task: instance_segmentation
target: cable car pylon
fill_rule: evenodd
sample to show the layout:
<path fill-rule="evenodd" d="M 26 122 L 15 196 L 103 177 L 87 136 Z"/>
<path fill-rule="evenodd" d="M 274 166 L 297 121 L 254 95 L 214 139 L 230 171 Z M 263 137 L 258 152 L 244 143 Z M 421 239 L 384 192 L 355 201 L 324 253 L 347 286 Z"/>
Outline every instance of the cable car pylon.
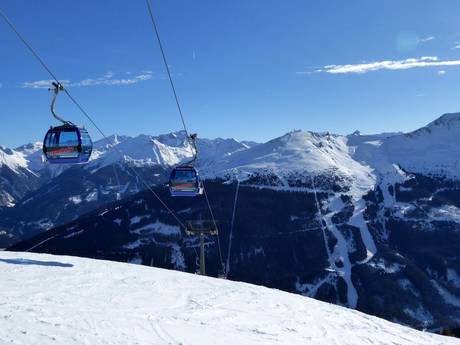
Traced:
<path fill-rule="evenodd" d="M 199 274 L 205 276 L 206 276 L 206 266 L 205 249 L 205 245 L 204 241 L 206 236 L 213 236 L 218 234 L 218 229 L 214 225 L 214 221 L 210 220 L 203 220 L 192 220 L 187 222 L 186 230 L 186 234 L 190 236 L 200 236 L 200 244 L 199 267 Z"/>

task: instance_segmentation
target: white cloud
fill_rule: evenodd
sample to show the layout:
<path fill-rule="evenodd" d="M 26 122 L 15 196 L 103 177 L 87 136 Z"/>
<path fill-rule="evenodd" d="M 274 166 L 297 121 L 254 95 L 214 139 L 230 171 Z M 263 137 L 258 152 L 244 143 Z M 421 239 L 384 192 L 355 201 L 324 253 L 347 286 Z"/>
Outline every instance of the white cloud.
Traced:
<path fill-rule="evenodd" d="M 460 49 L 460 44 L 457 45 L 452 48 L 452 50 L 456 49 Z"/>
<path fill-rule="evenodd" d="M 25 88 L 41 89 L 46 88 L 50 88 L 55 80 L 40 80 L 36 81 L 24 82 L 22 86 Z M 70 82 L 69 80 L 60 80 L 61 84 L 65 86 L 68 86 Z"/>
<path fill-rule="evenodd" d="M 316 70 L 316 72 L 323 72 L 333 74 L 345 74 L 350 73 L 361 74 L 374 71 L 383 70 L 403 70 L 415 68 L 450 66 L 460 66 L 460 60 L 439 60 L 439 58 L 434 56 L 427 56 L 429 57 L 411 58 L 403 60 L 389 60 L 373 62 L 367 62 L 358 64 L 336 65 L 331 65 L 325 66 L 321 69 Z"/>
<path fill-rule="evenodd" d="M 430 36 L 428 37 L 419 39 L 418 42 L 420 43 L 424 43 L 435 39 L 435 37 L 434 36 Z"/>
<path fill-rule="evenodd" d="M 143 71 L 138 75 L 126 78 L 115 78 L 115 73 L 108 71 L 104 76 L 97 78 L 89 78 L 78 81 L 62 80 L 61 79 L 61 83 L 65 86 L 82 87 L 102 85 L 113 86 L 118 86 L 135 84 L 140 82 L 149 80 L 153 78 L 153 71 Z M 25 88 L 49 88 L 54 80 L 37 80 L 39 81 L 24 82 L 22 86 Z"/>
<path fill-rule="evenodd" d="M 436 73 L 440 76 L 447 74 L 446 73 L 446 71 L 444 70 L 440 70 Z"/>

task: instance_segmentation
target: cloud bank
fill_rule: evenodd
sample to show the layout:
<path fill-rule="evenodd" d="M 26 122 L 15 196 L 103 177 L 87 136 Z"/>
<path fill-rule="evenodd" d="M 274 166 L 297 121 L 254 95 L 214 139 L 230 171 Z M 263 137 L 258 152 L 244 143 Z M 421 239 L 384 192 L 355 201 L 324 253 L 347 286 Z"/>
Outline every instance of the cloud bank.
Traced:
<path fill-rule="evenodd" d="M 427 56 L 429 57 L 411 58 L 403 60 L 389 60 L 373 62 L 368 62 L 357 64 L 335 65 L 328 65 L 315 71 L 319 73 L 322 72 L 332 74 L 346 74 L 350 73 L 359 74 L 382 70 L 405 70 L 415 68 L 450 66 L 460 66 L 460 60 L 439 60 L 439 58 L 434 56 Z M 302 72 L 298 72 L 299 74 L 303 74 Z"/>
<path fill-rule="evenodd" d="M 419 43 L 423 43 L 431 41 L 435 39 L 435 37 L 434 36 L 430 36 L 428 37 L 422 38 L 418 40 Z"/>
<path fill-rule="evenodd" d="M 117 86 L 130 85 L 149 80 L 153 78 L 153 71 L 142 71 L 139 75 L 131 76 L 131 73 L 124 73 L 129 77 L 123 78 L 115 77 L 115 73 L 111 72 L 107 72 L 104 76 L 96 78 L 89 78 L 78 81 L 62 80 L 60 81 L 65 87 L 69 86 L 76 87 L 82 87 L 103 85 L 112 86 Z M 54 80 L 39 80 L 37 81 L 30 81 L 22 83 L 22 87 L 27 88 L 41 89 L 45 88 L 49 88 Z"/>

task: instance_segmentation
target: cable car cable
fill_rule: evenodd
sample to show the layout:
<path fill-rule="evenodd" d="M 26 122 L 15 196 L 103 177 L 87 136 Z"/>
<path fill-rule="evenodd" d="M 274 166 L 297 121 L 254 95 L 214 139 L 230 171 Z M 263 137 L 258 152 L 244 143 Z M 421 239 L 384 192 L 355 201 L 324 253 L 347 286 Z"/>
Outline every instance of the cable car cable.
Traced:
<path fill-rule="evenodd" d="M 164 49 L 160 36 L 158 27 L 155 18 L 153 14 L 152 7 L 149 0 L 145 0 L 150 18 L 152 23 L 161 53 L 164 65 L 167 72 L 168 77 L 171 88 L 172 89 L 175 101 L 182 123 L 185 132 L 189 141 L 192 145 L 192 150 L 195 146 L 194 154 L 194 158 L 192 162 L 197 159 L 197 152 L 195 144 L 195 139 L 189 135 L 182 110 L 176 90 L 172 77 L 169 66 Z M 216 220 L 215 220 L 213 212 L 205 187 L 204 182 L 202 182 L 204 195 L 211 215 L 214 226 L 217 232 L 217 238 L 219 255 L 221 263 L 222 268 L 225 276 L 225 268 L 222 257 L 222 253 L 220 244 L 219 233 Z"/>
<path fill-rule="evenodd" d="M 31 45 L 19 32 L 11 21 L 0 7 L 0 14 L 4 19 L 9 26 L 28 49 L 39 62 L 41 65 L 49 74 L 55 81 L 59 85 L 61 85 L 58 78 L 41 58 Z M 171 208 L 166 204 L 152 188 L 142 177 L 135 169 L 127 164 L 127 166 L 137 177 L 145 186 L 157 199 L 163 206 L 184 229 L 185 231 L 186 227 L 185 224 L 181 221 Z M 91 117 L 85 110 L 69 92 L 65 87 L 64 92 L 83 114 L 93 125 L 110 145 L 110 141 L 108 138 L 100 128 Z M 115 146 L 112 146 L 115 150 L 122 158 L 124 157 L 121 151 Z"/>
<path fill-rule="evenodd" d="M 237 179 L 237 185 L 236 185 L 234 201 L 232 216 L 230 226 L 229 239 L 226 264 L 226 269 L 225 273 L 227 278 L 230 271 L 230 261 L 232 245 L 234 227 L 236 219 L 236 214 L 238 199 L 240 186 L 240 182 L 238 178 Z"/>
<path fill-rule="evenodd" d="M 225 276 L 226 276 L 226 272 L 223 260 L 222 252 L 221 248 L 219 232 L 215 218 L 213 212 L 206 190 L 204 186 L 204 181 L 203 183 L 203 190 L 205 197 L 211 216 L 214 226 L 215 229 L 217 233 L 216 235 L 218 246 L 218 252 L 222 270 L 224 275 Z"/>
<path fill-rule="evenodd" d="M 169 80 L 174 96 L 177 108 L 179 112 L 184 130 L 186 132 L 187 138 L 189 138 L 189 134 L 184 118 L 181 106 L 179 100 L 172 78 L 170 70 L 165 53 L 156 22 L 151 6 L 150 1 L 146 0 L 146 2 L 149 14 L 155 33 L 161 53 L 162 57 L 168 76 Z"/>

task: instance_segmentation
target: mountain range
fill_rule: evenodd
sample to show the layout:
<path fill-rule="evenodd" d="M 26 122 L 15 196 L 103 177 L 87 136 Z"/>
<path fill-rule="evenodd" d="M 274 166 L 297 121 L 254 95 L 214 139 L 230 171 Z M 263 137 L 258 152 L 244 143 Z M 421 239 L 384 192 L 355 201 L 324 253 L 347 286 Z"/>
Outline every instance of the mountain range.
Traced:
<path fill-rule="evenodd" d="M 447 326 L 456 326 L 460 319 L 460 197 L 459 154 L 460 114 L 446 114 L 424 127 L 411 133 L 394 133 L 363 135 L 358 132 L 348 135 L 294 131 L 264 143 L 239 142 L 232 139 L 201 139 L 198 143 L 200 154 L 198 166 L 204 177 L 212 207 L 219 224 L 219 239 L 209 236 L 206 243 L 209 274 L 217 276 L 225 267 L 229 278 L 277 288 L 346 306 L 418 328 L 434 330 Z M 37 188 L 10 202 L 0 213 L 0 229 L 4 246 L 19 242 L 10 249 L 74 255 L 130 262 L 193 272 L 198 268 L 196 258 L 197 237 L 189 237 L 132 172 L 133 168 L 176 213 L 182 220 L 209 219 L 210 214 L 204 199 L 172 199 L 164 185 L 171 167 L 190 158 L 191 153 L 183 131 L 159 136 L 112 136 L 109 142 L 96 142 L 93 160 L 85 166 L 36 169 L 39 151 L 23 154 L 25 165 L 21 166 L 39 179 Z M 113 150 L 114 145 L 122 154 L 122 158 Z M 22 150 L 9 150 L 20 156 Z"/>

